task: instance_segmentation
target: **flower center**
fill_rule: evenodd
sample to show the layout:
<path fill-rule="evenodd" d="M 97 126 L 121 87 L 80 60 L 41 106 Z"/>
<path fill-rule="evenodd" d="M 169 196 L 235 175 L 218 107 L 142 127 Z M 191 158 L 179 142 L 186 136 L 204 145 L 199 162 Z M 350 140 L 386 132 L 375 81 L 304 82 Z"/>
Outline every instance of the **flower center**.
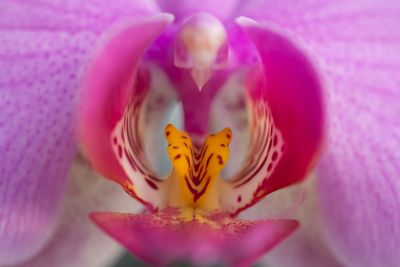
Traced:
<path fill-rule="evenodd" d="M 177 36 L 175 43 L 174 60 L 175 66 L 191 70 L 191 74 L 200 91 L 212 75 L 213 70 L 225 68 L 228 63 L 228 50 L 227 34 L 223 25 L 217 18 L 207 13 L 198 13 L 187 20 L 182 26 Z"/>
<path fill-rule="evenodd" d="M 217 133 L 209 135 L 202 146 L 196 147 L 187 133 L 179 131 L 171 123 L 165 127 L 165 135 L 168 142 L 168 154 L 173 166 L 173 172 L 172 177 L 175 177 L 174 186 L 172 186 L 173 190 L 170 195 L 170 205 L 174 207 L 187 208 L 204 211 L 210 211 L 220 209 L 219 195 L 217 190 L 218 184 L 221 180 L 219 174 L 229 159 L 229 147 L 232 137 L 232 133 L 230 129 L 226 128 Z"/>

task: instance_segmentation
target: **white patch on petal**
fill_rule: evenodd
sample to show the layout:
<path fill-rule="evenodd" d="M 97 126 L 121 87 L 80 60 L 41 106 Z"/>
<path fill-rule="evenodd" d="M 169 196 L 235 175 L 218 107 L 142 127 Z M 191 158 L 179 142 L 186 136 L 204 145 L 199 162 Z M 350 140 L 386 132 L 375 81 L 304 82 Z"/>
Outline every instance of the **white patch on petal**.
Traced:
<path fill-rule="evenodd" d="M 157 134 L 164 132 L 157 128 L 163 127 L 163 118 L 167 112 L 172 111 L 170 105 L 175 96 L 169 94 L 167 88 L 158 88 L 161 84 L 155 79 L 162 76 L 158 69 L 154 68 L 152 70 L 156 76 L 151 83 L 153 91 L 144 89 L 140 92 L 134 92 L 128 104 L 125 109 L 124 115 L 116 125 L 110 137 L 114 153 L 130 181 L 123 185 L 124 189 L 130 194 L 153 209 L 161 209 L 166 207 L 169 190 L 169 181 L 159 176 L 152 167 L 148 159 L 147 155 L 160 155 L 165 154 L 158 150 L 154 150 L 154 144 L 165 149 L 162 141 L 164 137 L 157 138 Z M 150 140 L 160 140 L 153 143 L 148 141 L 146 152 L 145 139 Z M 165 92 L 160 89 L 166 89 Z"/>
<path fill-rule="evenodd" d="M 215 132 L 222 127 L 229 127 L 235 135 L 230 145 L 230 158 L 222 173 L 223 178 L 232 177 L 239 172 L 242 167 L 243 163 L 246 158 L 246 152 L 250 144 L 249 117 L 248 105 L 243 86 L 243 75 L 242 71 L 237 73 L 233 73 L 221 88 L 213 101 L 212 106 L 210 125 L 211 132 Z"/>
<path fill-rule="evenodd" d="M 163 177 L 169 174 L 171 168 L 169 159 L 166 151 L 167 143 L 164 136 L 164 127 L 169 123 L 174 123 L 178 127 L 182 127 L 183 115 L 181 104 L 177 102 L 178 97 L 175 89 L 166 75 L 164 71 L 154 64 L 150 67 L 151 77 L 149 94 L 145 109 L 143 121 L 144 132 L 147 132 L 143 136 L 144 150 L 149 162 L 150 166 L 159 176 Z"/>
<path fill-rule="evenodd" d="M 284 149 L 284 142 L 281 134 L 274 124 L 273 118 L 270 110 L 265 101 L 261 99 L 256 103 L 251 103 L 250 122 L 251 127 L 250 132 L 252 133 L 250 145 L 246 160 L 240 172 L 230 181 L 223 184 L 221 195 L 221 202 L 223 210 L 232 214 L 236 214 L 241 210 L 255 203 L 261 198 L 265 196 L 266 189 L 261 184 L 270 177 L 282 156 Z"/>

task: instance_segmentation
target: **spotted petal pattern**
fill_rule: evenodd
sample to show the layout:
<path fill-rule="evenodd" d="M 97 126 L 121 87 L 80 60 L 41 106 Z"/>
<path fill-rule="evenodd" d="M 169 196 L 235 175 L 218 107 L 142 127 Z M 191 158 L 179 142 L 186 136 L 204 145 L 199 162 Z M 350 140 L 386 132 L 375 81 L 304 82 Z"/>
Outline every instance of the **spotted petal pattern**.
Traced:
<path fill-rule="evenodd" d="M 75 150 L 74 129 L 76 124 L 75 115 L 81 69 L 87 59 L 89 53 L 104 28 L 119 20 L 139 13 L 143 15 L 157 12 L 156 8 L 147 1 L 136 1 L 134 6 L 130 1 L 94 1 L 86 2 L 70 0 L 66 1 L 5 1 L 0 1 L 0 152 L 2 160 L 0 166 L 0 265 L 8 265 L 25 260 L 39 251 L 53 233 L 65 187 L 68 168 Z"/>
<path fill-rule="evenodd" d="M 326 1 L 312 0 L 300 1 L 250 1 L 243 9 L 246 14 L 260 20 L 266 20 L 288 31 L 305 46 L 318 63 L 319 69 L 328 89 L 329 136 L 327 153 L 318 167 L 318 201 L 321 205 L 324 232 L 330 247 L 341 262 L 348 266 L 399 266 L 398 248 L 400 247 L 400 185 L 399 181 L 400 143 L 400 107 L 398 103 L 400 96 L 400 65 L 399 61 L 400 49 L 400 2 L 391 0 L 379 1 Z"/>

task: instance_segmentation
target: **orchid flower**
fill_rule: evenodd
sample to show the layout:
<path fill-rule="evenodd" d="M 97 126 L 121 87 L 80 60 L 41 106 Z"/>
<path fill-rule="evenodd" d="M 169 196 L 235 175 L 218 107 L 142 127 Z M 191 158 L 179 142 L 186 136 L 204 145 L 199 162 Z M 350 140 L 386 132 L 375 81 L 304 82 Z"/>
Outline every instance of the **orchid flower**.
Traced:
<path fill-rule="evenodd" d="M 329 1 L 294 2 L 248 1 L 133 1 L 94 1 L 86 4 L 71 0 L 58 3 L 42 1 L 4 1 L 0 3 L 1 110 L 0 235 L 0 265 L 15 266 L 23 261 L 29 266 L 54 266 L 52 256 L 28 261 L 47 246 L 56 247 L 64 241 L 50 242 L 56 228 L 67 180 L 67 173 L 76 152 L 77 142 L 74 132 L 78 132 L 84 155 L 95 171 L 117 183 L 131 196 L 145 206 L 145 213 L 92 212 L 89 218 L 138 257 L 154 266 L 162 266 L 184 259 L 202 267 L 218 263 L 230 266 L 248 266 L 276 246 L 268 260 L 277 266 L 399 266 L 396 253 L 400 245 L 399 184 L 397 178 L 399 172 L 398 87 L 399 23 L 400 6 L 394 1 L 343 2 Z M 285 216 L 280 218 L 238 219 L 239 213 L 251 207 L 268 195 L 273 196 L 286 191 L 286 187 L 302 182 L 315 166 L 317 179 L 308 197 L 314 207 L 308 218 L 297 216 L 301 223 L 300 229 L 291 237 L 287 237 L 298 228 L 298 222 Z M 167 124 L 168 116 L 177 104 L 182 107 L 183 125 Z M 168 156 L 171 162 L 171 172 L 162 172 L 162 158 Z M 267 201 L 256 205 L 257 213 L 265 213 L 272 205 Z M 308 231 L 317 226 L 321 241 L 314 238 Z M 100 197 L 107 201 L 107 193 Z M 316 226 L 309 221 L 320 221 Z"/>

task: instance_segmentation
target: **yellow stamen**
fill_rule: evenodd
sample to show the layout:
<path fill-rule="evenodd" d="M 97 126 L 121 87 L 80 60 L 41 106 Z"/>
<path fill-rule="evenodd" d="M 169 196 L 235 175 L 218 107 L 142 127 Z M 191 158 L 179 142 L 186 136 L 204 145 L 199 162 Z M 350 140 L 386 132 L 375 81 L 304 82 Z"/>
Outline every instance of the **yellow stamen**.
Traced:
<path fill-rule="evenodd" d="M 205 141 L 202 147 L 195 147 L 192 143 L 191 139 L 187 133 L 178 130 L 171 123 L 165 127 L 165 135 L 168 142 L 168 154 L 173 166 L 173 170 L 172 179 L 175 179 L 172 188 L 170 196 L 170 206 L 182 208 L 182 210 L 208 212 L 220 209 L 220 203 L 217 189 L 221 180 L 219 174 L 229 159 L 229 145 L 232 138 L 232 133 L 230 129 L 226 128 L 219 132 L 208 136 Z"/>

